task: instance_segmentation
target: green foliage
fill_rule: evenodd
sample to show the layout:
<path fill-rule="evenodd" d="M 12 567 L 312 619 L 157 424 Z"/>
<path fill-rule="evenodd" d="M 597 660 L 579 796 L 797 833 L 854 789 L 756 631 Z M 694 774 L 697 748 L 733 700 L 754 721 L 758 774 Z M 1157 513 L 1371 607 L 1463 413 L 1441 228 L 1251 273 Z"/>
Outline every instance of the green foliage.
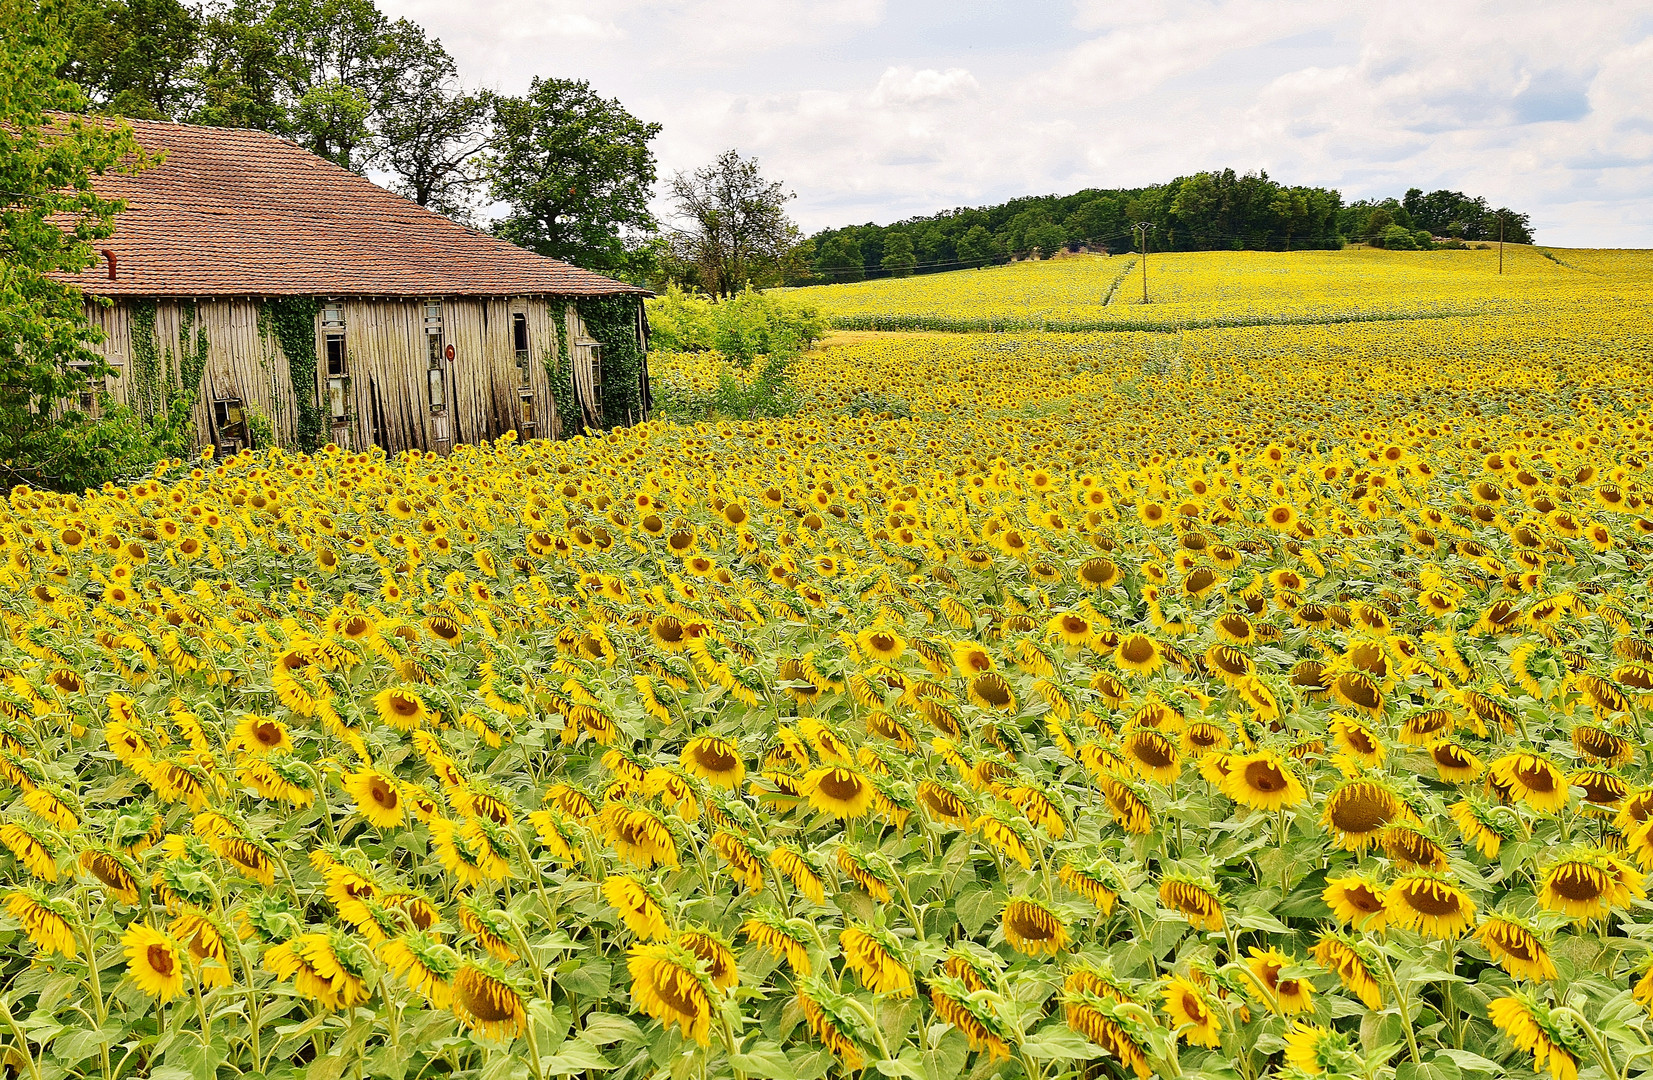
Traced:
<path fill-rule="evenodd" d="M 897 234 L 886 244 L 881 265 L 892 277 L 906 277 L 912 274 L 916 265 L 916 260 L 911 239 L 904 234 Z"/>
<path fill-rule="evenodd" d="M 0 21 L 7 27 L 0 39 L 0 67 L 6 71 L 6 92 L 0 95 L 0 191 L 6 192 L 6 213 L 0 217 L 0 397 L 0 482 L 72 489 L 104 479 L 100 464 L 121 456 L 102 453 L 99 445 L 129 445 L 122 418 L 111 417 L 83 429 L 90 419 L 77 406 L 82 389 L 112 372 L 94 347 L 102 334 L 86 321 L 83 295 L 56 275 L 79 273 L 97 260 L 95 242 L 110 235 L 120 203 L 100 198 L 92 189 L 93 178 L 102 172 L 133 172 L 150 163 L 124 125 L 74 119 L 53 124 L 45 114 L 51 110 L 74 112 L 86 107 L 82 92 L 56 74 L 69 60 L 69 33 L 61 9 L 20 0 L 0 0 Z"/>
<path fill-rule="evenodd" d="M 653 230 L 656 223 L 648 207 L 656 177 L 656 163 L 649 143 L 661 132 L 660 124 L 640 122 L 616 100 L 600 98 L 584 80 L 535 79 L 525 97 L 500 97 L 493 102 L 494 148 L 488 164 L 491 197 L 509 208 L 495 230 L 503 238 L 538 253 L 600 271 L 620 268 L 628 262 L 628 233 Z"/>
<path fill-rule="evenodd" d="M 55 458 L 61 477 L 58 488 L 73 491 L 97 487 L 107 482 L 129 480 L 147 474 L 157 462 L 170 458 L 186 458 L 194 454 L 196 435 L 191 415 L 194 396 L 174 387 L 169 390 L 167 406 L 153 416 L 143 416 L 126 405 L 110 405 L 97 420 L 63 425 L 58 437 Z"/>
<path fill-rule="evenodd" d="M 1397 223 L 1386 226 L 1381 234 L 1371 242 L 1375 245 L 1390 250 L 1417 250 L 1419 246 L 1411 230 Z"/>
<path fill-rule="evenodd" d="M 151 300 L 137 300 L 129 307 L 130 333 L 132 356 L 130 403 L 141 416 L 153 415 L 162 408 L 162 381 L 159 349 L 156 337 L 157 304 Z"/>
<path fill-rule="evenodd" d="M 824 234 L 815 238 L 816 254 L 813 268 L 816 275 L 829 282 L 859 281 L 865 279 L 866 271 L 861 243 L 850 229 L 836 233 Z"/>
<path fill-rule="evenodd" d="M 315 342 L 316 321 L 320 308 L 320 300 L 313 297 L 280 297 L 266 300 L 261 307 L 259 316 L 261 333 L 274 338 L 285 356 L 298 410 L 296 435 L 299 449 L 306 451 L 318 449 L 324 442 L 325 421 L 316 386 L 318 360 Z"/>
<path fill-rule="evenodd" d="M 789 416 L 803 404 L 801 395 L 792 378 L 796 351 L 780 350 L 762 357 L 755 366 L 721 371 L 715 388 L 701 389 L 676 373 L 656 381 L 653 387 L 654 417 L 682 423 L 694 423 L 721 419 L 748 420 Z"/>
<path fill-rule="evenodd" d="M 254 402 L 248 402 L 243 405 L 248 434 L 254 448 L 269 448 L 275 446 L 275 433 L 272 419 Z"/>
<path fill-rule="evenodd" d="M 967 265 L 980 265 L 993 261 L 1003 255 L 1002 247 L 996 238 L 985 226 L 978 224 L 973 226 L 959 239 L 956 250 L 958 260 Z"/>
<path fill-rule="evenodd" d="M 622 295 L 579 300 L 578 311 L 588 331 L 601 345 L 601 383 L 603 420 L 610 426 L 630 425 L 644 419 L 643 385 L 644 353 L 639 337 L 639 301 L 635 296 Z"/>
<path fill-rule="evenodd" d="M 653 347 L 666 351 L 696 352 L 715 350 L 744 367 L 755 358 L 778 350 L 797 352 L 823 337 L 828 327 L 826 319 L 814 306 L 748 288 L 738 294 L 719 301 L 689 294 L 672 284 L 662 296 L 646 301 Z"/>
<path fill-rule="evenodd" d="M 556 330 L 556 344 L 554 349 L 546 349 L 542 358 L 551 388 L 563 438 L 570 437 L 583 430 L 583 418 L 575 400 L 565 304 L 554 301 L 550 306 Z"/>
<path fill-rule="evenodd" d="M 198 49 L 201 19 L 197 12 L 178 0 L 71 0 L 63 5 L 69 40 L 68 56 L 59 73 L 85 88 L 91 105 L 114 114 L 149 119 L 167 119 L 176 115 L 191 93 L 188 65 Z"/>
<path fill-rule="evenodd" d="M 1471 240 L 1498 240 L 1501 221 L 1506 242 L 1528 244 L 1533 242 L 1529 216 L 1506 208 L 1493 208 L 1484 197 L 1472 197 L 1460 192 L 1443 189 L 1426 194 L 1417 188 L 1411 188 L 1400 203 L 1413 226 L 1433 234 Z"/>
<path fill-rule="evenodd" d="M 735 150 L 727 150 L 710 165 L 688 172 L 675 173 L 668 190 L 678 213 L 693 226 L 674 235 L 674 259 L 686 273 L 680 278 L 715 296 L 727 296 L 753 283 L 761 287 L 781 283 L 786 253 L 799 239 L 799 229 L 785 216 L 785 203 L 793 197 L 781 183 L 766 180 L 761 174 L 757 158 L 745 159 Z"/>

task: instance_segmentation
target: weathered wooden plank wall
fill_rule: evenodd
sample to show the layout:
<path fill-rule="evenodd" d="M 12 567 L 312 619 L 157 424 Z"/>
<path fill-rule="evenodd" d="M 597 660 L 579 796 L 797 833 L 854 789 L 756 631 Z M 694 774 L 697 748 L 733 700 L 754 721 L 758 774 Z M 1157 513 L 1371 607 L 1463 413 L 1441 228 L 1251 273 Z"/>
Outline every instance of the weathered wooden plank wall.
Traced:
<path fill-rule="evenodd" d="M 532 392 L 537 437 L 560 437 L 566 418 L 559 416 L 544 358 L 559 352 L 552 304 L 561 304 L 578 401 L 592 403 L 595 390 L 589 350 L 577 343 L 589 337 L 573 303 L 560 298 L 524 298 L 449 298 L 442 300 L 443 344 L 454 346 L 454 360 L 444 363 L 451 443 L 491 440 L 524 425 L 523 385 L 515 351 L 513 315 L 526 316 L 529 352 L 527 388 Z M 308 393 L 320 404 L 326 434 L 331 432 L 325 334 L 319 314 L 315 325 L 316 379 L 312 388 L 294 388 L 280 344 L 261 327 L 257 298 L 215 298 L 193 302 L 168 300 L 157 302 L 155 334 L 160 386 L 176 386 L 186 349 L 194 349 L 194 326 L 207 330 L 208 350 L 193 418 L 200 444 L 214 442 L 213 401 L 233 396 L 270 418 L 277 443 L 294 446 L 298 425 L 297 393 Z M 425 299 L 386 298 L 330 301 L 342 307 L 349 382 L 347 405 L 352 448 L 380 445 L 390 452 L 438 448 L 430 403 Z M 100 349 L 118 371 L 105 382 L 113 400 L 132 405 L 139 395 L 132 336 L 134 306 L 129 300 L 106 307 L 88 302 L 87 316 L 106 333 Z M 181 334 L 189 308 L 194 308 L 189 342 Z"/>

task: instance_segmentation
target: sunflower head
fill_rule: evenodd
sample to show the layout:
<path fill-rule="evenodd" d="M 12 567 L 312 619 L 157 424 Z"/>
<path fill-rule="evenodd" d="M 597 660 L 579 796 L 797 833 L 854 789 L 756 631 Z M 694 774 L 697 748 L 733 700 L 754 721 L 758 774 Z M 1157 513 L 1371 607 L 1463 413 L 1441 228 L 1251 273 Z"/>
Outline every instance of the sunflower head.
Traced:
<path fill-rule="evenodd" d="M 452 981 L 452 1009 L 464 1025 L 488 1037 L 502 1040 L 513 1038 L 521 1033 L 526 1022 L 525 1004 L 528 996 L 526 988 L 520 985 L 494 962 L 467 963 L 459 969 Z"/>
<path fill-rule="evenodd" d="M 1000 923 L 1006 941 L 1018 951 L 1028 955 L 1056 955 L 1066 948 L 1070 939 L 1066 926 L 1058 915 L 1043 903 L 1030 897 L 1023 896 L 1010 899 L 1002 909 Z"/>
<path fill-rule="evenodd" d="M 1579 921 L 1607 914 L 1613 909 L 1628 907 L 1633 901 L 1644 897 L 1643 875 L 1615 855 L 1599 848 L 1582 848 L 1560 853 L 1543 871 L 1540 877 L 1539 900 L 1540 907 L 1567 915 Z"/>
<path fill-rule="evenodd" d="M 1414 871 L 1399 878 L 1391 885 L 1384 898 L 1388 925 L 1417 931 L 1425 936 L 1440 939 L 1456 939 L 1473 926 L 1476 906 L 1470 896 L 1445 875 L 1428 871 Z"/>

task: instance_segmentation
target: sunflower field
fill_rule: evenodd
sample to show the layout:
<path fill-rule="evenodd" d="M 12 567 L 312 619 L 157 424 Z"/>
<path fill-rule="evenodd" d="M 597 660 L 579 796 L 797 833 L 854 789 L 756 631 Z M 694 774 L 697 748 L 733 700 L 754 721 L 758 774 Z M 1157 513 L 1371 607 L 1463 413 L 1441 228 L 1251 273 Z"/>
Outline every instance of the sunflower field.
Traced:
<path fill-rule="evenodd" d="M 594 437 L 459 447 L 450 456 L 265 452 L 165 465 L 152 479 L 72 497 L 16 488 L 0 508 L 0 1060 L 8 1076 L 214 1078 L 910 1078 L 914 1080 L 1318 1076 L 1419 1080 L 1520 1076 L 1622 1080 L 1653 1070 L 1653 766 L 1646 749 L 1653 702 L 1653 259 L 1635 253 L 1523 251 L 1496 281 L 1483 252 L 1451 252 L 1466 280 L 1446 283 L 1432 253 L 1347 253 L 1349 275 L 1387 276 L 1394 319 L 1338 320 L 1382 299 L 1327 280 L 1335 253 L 1307 253 L 1268 322 L 1062 332 L 841 332 L 798 362 L 799 414 L 755 423 L 647 424 Z M 1188 255 L 1181 307 L 1224 310 L 1223 258 Z M 955 281 L 959 319 L 993 318 L 970 272 L 906 281 L 929 306 Z M 844 412 L 863 395 L 901 404 L 903 415 Z M 715 360 L 652 358 L 693 378 Z"/>

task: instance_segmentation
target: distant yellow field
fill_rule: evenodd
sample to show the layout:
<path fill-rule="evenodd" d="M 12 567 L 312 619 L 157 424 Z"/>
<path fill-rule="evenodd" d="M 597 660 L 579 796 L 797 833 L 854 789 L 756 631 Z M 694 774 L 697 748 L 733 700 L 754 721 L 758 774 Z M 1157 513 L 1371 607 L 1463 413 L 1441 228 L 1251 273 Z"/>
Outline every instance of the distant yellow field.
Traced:
<path fill-rule="evenodd" d="M 1499 276 L 1497 250 L 1395 252 L 1367 249 L 1286 253 L 1238 252 L 1151 254 L 1148 258 L 1148 305 L 1142 304 L 1142 269 L 1139 255 L 1083 256 L 897 279 L 886 279 L 792 290 L 789 295 L 817 305 L 847 329 L 1080 329 L 1139 324 L 1170 326 L 1265 320 L 1408 317 L 1491 310 L 1573 294 L 1648 299 L 1653 277 L 1653 256 L 1646 252 L 1554 251 L 1510 245 L 1505 249 L 1505 273 Z"/>

